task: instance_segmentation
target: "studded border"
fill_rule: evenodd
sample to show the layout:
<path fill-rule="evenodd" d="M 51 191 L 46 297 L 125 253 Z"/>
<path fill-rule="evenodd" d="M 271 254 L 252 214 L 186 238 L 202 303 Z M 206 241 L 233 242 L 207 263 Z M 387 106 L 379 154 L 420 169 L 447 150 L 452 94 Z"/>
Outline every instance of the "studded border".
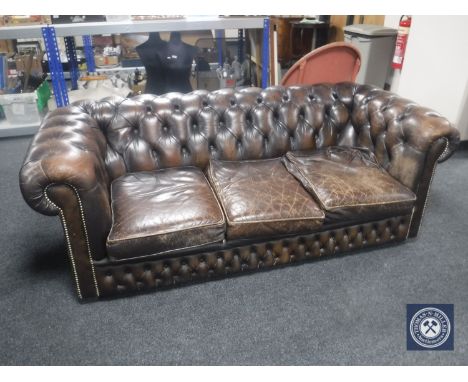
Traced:
<path fill-rule="evenodd" d="M 63 210 L 53 202 L 51 200 L 47 195 L 47 191 L 50 186 L 59 185 L 56 183 L 51 183 L 45 187 L 44 192 L 44 196 L 48 202 L 59 210 L 62 222 L 67 243 L 67 246 L 71 262 L 78 295 L 81 300 L 82 296 L 77 271 L 70 239 L 68 228 Z M 80 212 L 80 216 L 83 229 L 85 235 L 85 239 L 87 247 L 89 261 L 93 278 L 93 282 L 96 290 L 96 294 L 98 298 L 100 295 L 99 289 L 96 277 L 95 271 L 88 234 L 85 217 L 83 206 L 82 202 L 77 189 L 72 185 L 68 183 L 62 183 L 71 188 L 74 192 L 77 198 Z"/>

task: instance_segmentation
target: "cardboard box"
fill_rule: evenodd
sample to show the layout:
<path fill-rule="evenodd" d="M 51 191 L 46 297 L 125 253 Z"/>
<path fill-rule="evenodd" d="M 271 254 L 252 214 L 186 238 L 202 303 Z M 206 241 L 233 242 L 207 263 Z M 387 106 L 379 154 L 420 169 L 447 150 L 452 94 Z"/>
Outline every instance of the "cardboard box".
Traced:
<path fill-rule="evenodd" d="M 120 36 L 120 40 L 122 55 L 123 58 L 140 58 L 135 48 L 145 42 L 148 38 L 148 33 L 142 34 L 123 34 Z"/>
<path fill-rule="evenodd" d="M 198 31 L 185 31 L 181 32 L 181 37 L 182 41 L 188 44 L 195 46 L 198 40 L 201 39 L 214 39 L 210 30 L 200 30 Z M 164 41 L 169 41 L 171 32 L 161 32 L 160 35 L 161 39 L 166 40 Z"/>
<path fill-rule="evenodd" d="M 99 55 L 95 55 L 95 63 L 97 67 L 116 66 L 119 64 L 119 57 L 117 56 L 109 56 Z"/>
<path fill-rule="evenodd" d="M 30 63 L 29 64 L 30 56 L 26 55 L 16 55 L 15 59 L 16 67 L 17 72 L 23 71 L 23 72 L 27 70 L 30 64 L 31 66 L 31 74 L 39 75 L 43 73 L 42 64 L 42 57 L 40 56 L 32 56 L 32 62 Z"/>
<path fill-rule="evenodd" d="M 131 18 L 134 21 L 139 21 L 158 20 L 166 20 L 179 19 L 183 19 L 186 17 L 183 15 L 132 15 Z"/>
<path fill-rule="evenodd" d="M 14 53 L 15 51 L 14 43 L 13 40 L 1 40 L 0 38 L 0 53 L 4 53 L 10 55 Z"/>
<path fill-rule="evenodd" d="M 12 26 L 33 25 L 50 24 L 51 20 L 50 16 L 40 15 L 14 15 L 10 16 L 4 16 L 4 26 Z"/>
<path fill-rule="evenodd" d="M 106 22 L 106 17 L 102 15 L 52 15 L 51 18 L 51 22 L 54 24 L 69 24 L 74 23 L 95 22 Z"/>

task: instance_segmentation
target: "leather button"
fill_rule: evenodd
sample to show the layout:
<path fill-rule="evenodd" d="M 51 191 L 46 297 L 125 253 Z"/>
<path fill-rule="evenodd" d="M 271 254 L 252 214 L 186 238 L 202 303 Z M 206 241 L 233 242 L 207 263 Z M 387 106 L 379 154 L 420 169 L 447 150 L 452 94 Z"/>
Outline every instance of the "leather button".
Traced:
<path fill-rule="evenodd" d="M 257 97 L 257 103 L 261 104 L 263 102 L 263 98 L 261 97 Z"/>

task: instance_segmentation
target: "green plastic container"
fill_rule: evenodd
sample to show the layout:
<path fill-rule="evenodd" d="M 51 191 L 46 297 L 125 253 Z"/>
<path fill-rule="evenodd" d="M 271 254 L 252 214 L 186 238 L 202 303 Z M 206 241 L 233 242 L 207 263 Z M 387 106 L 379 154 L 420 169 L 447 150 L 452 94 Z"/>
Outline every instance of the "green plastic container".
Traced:
<path fill-rule="evenodd" d="M 37 98 L 37 102 L 38 112 L 42 112 L 47 105 L 49 98 L 50 100 L 51 94 L 51 90 L 48 82 L 44 81 L 35 91 Z"/>

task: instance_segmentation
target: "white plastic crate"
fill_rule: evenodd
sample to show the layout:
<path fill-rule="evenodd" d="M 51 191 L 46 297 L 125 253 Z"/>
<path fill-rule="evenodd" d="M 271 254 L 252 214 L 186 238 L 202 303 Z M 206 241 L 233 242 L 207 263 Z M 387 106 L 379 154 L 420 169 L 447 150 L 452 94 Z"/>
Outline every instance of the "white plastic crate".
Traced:
<path fill-rule="evenodd" d="M 12 125 L 24 125 L 37 123 L 40 124 L 42 118 L 37 105 L 37 96 L 35 92 L 30 93 L 8 94 L 0 95 L 0 104 L 5 112 L 6 120 Z"/>

